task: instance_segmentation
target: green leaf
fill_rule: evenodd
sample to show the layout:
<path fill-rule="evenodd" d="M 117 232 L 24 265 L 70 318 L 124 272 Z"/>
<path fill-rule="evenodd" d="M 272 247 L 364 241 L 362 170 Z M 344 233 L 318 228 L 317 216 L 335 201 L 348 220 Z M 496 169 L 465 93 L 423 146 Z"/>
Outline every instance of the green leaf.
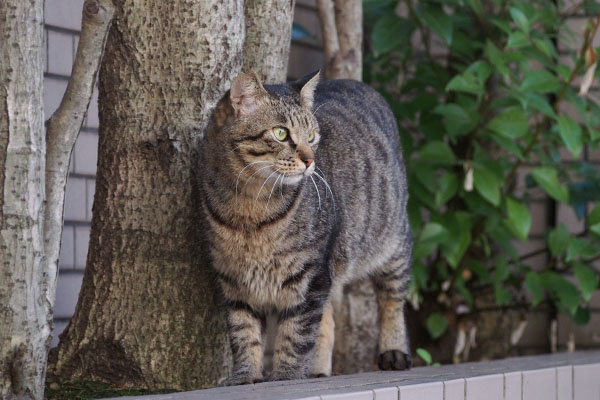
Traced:
<path fill-rule="evenodd" d="M 561 255 L 568 247 L 569 243 L 569 233 L 565 225 L 561 223 L 560 225 L 551 231 L 548 237 L 548 241 L 549 247 L 553 256 Z"/>
<path fill-rule="evenodd" d="M 505 136 L 497 134 L 492 134 L 491 137 L 496 143 L 502 147 L 518 157 L 520 159 L 524 159 L 522 150 L 519 145 L 516 141 Z"/>
<path fill-rule="evenodd" d="M 375 24 L 371 36 L 375 58 L 394 49 L 407 42 L 412 30 L 411 23 L 405 19 L 399 17 L 394 14 L 388 14 L 379 18 Z"/>
<path fill-rule="evenodd" d="M 590 225 L 594 225 L 600 223 L 600 204 L 598 205 L 596 205 L 589 215 L 588 218 L 588 222 Z"/>
<path fill-rule="evenodd" d="M 512 7 L 509 10 L 512 18 L 515 23 L 519 28 L 522 31 L 527 34 L 529 33 L 530 26 L 526 16 L 525 15 L 522 11 L 516 8 Z"/>
<path fill-rule="evenodd" d="M 458 179 L 454 173 L 447 172 L 440 178 L 439 183 L 439 188 L 435 196 L 435 203 L 438 208 L 444 204 L 453 197 L 456 193 L 458 189 L 459 184 Z"/>
<path fill-rule="evenodd" d="M 542 39 L 536 39 L 538 38 L 534 39 L 533 38 L 533 42 L 536 48 L 537 48 L 548 57 L 550 58 L 554 56 L 556 56 L 556 50 L 554 46 L 550 40 L 546 38 Z"/>
<path fill-rule="evenodd" d="M 547 166 L 539 167 L 533 169 L 531 173 L 532 176 L 541 187 L 552 197 L 559 202 L 568 203 L 569 197 L 568 188 L 559 183 L 557 172 L 555 168 Z"/>
<path fill-rule="evenodd" d="M 448 237 L 448 231 L 441 224 L 434 222 L 429 222 L 424 227 L 419 238 L 420 242 L 430 242 L 439 243 Z"/>
<path fill-rule="evenodd" d="M 487 57 L 492 64 L 500 73 L 504 75 L 508 75 L 510 71 L 506 65 L 506 61 L 503 52 L 495 46 L 495 45 L 492 41 L 488 39 L 486 43 L 485 53 Z"/>
<path fill-rule="evenodd" d="M 525 280 L 525 286 L 532 295 L 532 304 L 535 308 L 543 299 L 543 289 L 542 282 L 538 273 L 534 271 L 531 271 L 527 273 Z"/>
<path fill-rule="evenodd" d="M 560 83 L 556 77 L 545 69 L 538 69 L 540 70 L 531 71 L 527 73 L 524 79 L 521 84 L 521 91 L 532 91 L 542 93 L 547 93 L 556 91 L 560 87 Z"/>
<path fill-rule="evenodd" d="M 585 325 L 589 322 L 590 318 L 590 313 L 589 309 L 579 306 L 576 311 L 572 318 L 576 325 Z"/>
<path fill-rule="evenodd" d="M 487 128 L 493 131 L 512 139 L 520 137 L 526 134 L 529 129 L 529 121 L 522 109 L 516 107 L 507 109 L 495 117 L 488 123 Z"/>
<path fill-rule="evenodd" d="M 496 175 L 486 168 L 482 166 L 475 166 L 474 170 L 473 183 L 475 188 L 480 195 L 495 206 L 500 206 L 500 190 L 502 183 L 497 177 Z"/>
<path fill-rule="evenodd" d="M 432 357 L 430 353 L 426 350 L 422 348 L 417 348 L 416 351 L 419 356 L 427 364 L 425 365 L 430 365 L 432 362 Z"/>
<path fill-rule="evenodd" d="M 581 152 L 583 145 L 583 134 L 580 126 L 578 123 L 568 116 L 563 114 L 558 117 L 558 122 L 559 132 L 562 139 L 564 143 L 575 158 L 578 158 Z"/>
<path fill-rule="evenodd" d="M 444 126 L 449 135 L 452 136 L 466 135 L 475 127 L 475 123 L 465 109 L 459 105 L 454 103 L 449 103 L 445 104 L 441 104 L 435 107 L 433 111 L 434 112 L 443 116 L 444 118 Z"/>
<path fill-rule="evenodd" d="M 426 323 L 427 329 L 430 335 L 434 340 L 442 336 L 445 332 L 447 328 L 448 323 L 446 318 L 442 315 L 438 313 L 432 313 L 427 319 Z"/>
<path fill-rule="evenodd" d="M 590 226 L 589 229 L 592 233 L 598 236 L 600 236 L 600 223 L 596 223 L 596 224 Z"/>
<path fill-rule="evenodd" d="M 574 272 L 579 284 L 583 299 L 587 302 L 589 302 L 594 292 L 598 285 L 598 275 L 595 270 L 591 267 L 585 264 L 581 263 L 574 263 Z"/>
<path fill-rule="evenodd" d="M 543 286 L 555 297 L 557 297 L 561 303 L 572 316 L 575 313 L 578 307 L 579 301 L 579 292 L 575 286 L 560 275 L 554 272 L 549 271 L 543 273 L 540 275 Z"/>
<path fill-rule="evenodd" d="M 526 102 L 526 106 L 530 106 L 534 108 L 548 116 L 552 118 L 556 118 L 557 117 L 555 112 L 545 97 L 533 92 L 527 92 L 525 93 L 521 93 L 523 96 L 523 98 Z"/>
<path fill-rule="evenodd" d="M 413 279 L 419 289 L 427 289 L 427 272 L 425 266 L 420 262 L 415 259 L 412 265 L 411 271 Z"/>
<path fill-rule="evenodd" d="M 445 40 L 447 45 L 452 45 L 453 29 L 452 19 L 446 14 L 441 6 L 436 6 L 421 1 L 415 11 L 418 17 L 422 22 L 423 24 Z"/>
<path fill-rule="evenodd" d="M 524 47 L 529 46 L 530 43 L 527 35 L 520 31 L 514 31 L 509 34 L 509 37 L 506 48 L 511 49 L 520 48 Z"/>
<path fill-rule="evenodd" d="M 478 60 L 471 64 L 465 71 L 475 74 L 479 80 L 481 85 L 485 83 L 493 71 L 489 64 L 482 60 Z"/>
<path fill-rule="evenodd" d="M 451 90 L 455 91 L 464 92 L 470 93 L 478 95 L 483 93 L 483 85 L 475 74 L 465 71 L 465 72 L 452 78 L 446 87 L 447 91 Z"/>
<path fill-rule="evenodd" d="M 505 304 L 511 301 L 512 299 L 510 292 L 503 288 L 501 284 L 495 284 L 494 287 L 495 299 L 497 304 Z"/>
<path fill-rule="evenodd" d="M 496 261 L 495 269 L 494 280 L 497 283 L 501 283 L 505 281 L 509 278 L 510 272 L 507 260 L 503 257 L 498 257 Z"/>
<path fill-rule="evenodd" d="M 569 242 L 566 259 L 568 263 L 578 258 L 587 258 L 595 256 L 600 250 L 586 240 L 582 238 L 572 237 Z"/>
<path fill-rule="evenodd" d="M 438 218 L 439 222 L 449 231 L 449 237 L 453 240 L 446 240 L 440 243 L 440 248 L 448 263 L 453 268 L 457 268 L 468 247 L 471 242 L 471 223 L 470 214 L 458 211 L 456 212 L 448 213 Z"/>
<path fill-rule="evenodd" d="M 480 0 L 467 0 L 467 2 L 468 4 L 475 13 L 476 15 L 480 17 L 483 16 L 483 8 L 482 4 Z"/>
<path fill-rule="evenodd" d="M 441 141 L 431 141 L 421 148 L 420 153 L 420 157 L 421 161 L 432 164 L 443 164 L 441 165 L 453 164 L 455 161 L 455 156 L 450 147 L 445 143 Z"/>
<path fill-rule="evenodd" d="M 526 240 L 528 236 L 531 225 L 531 216 L 528 208 L 521 203 L 509 197 L 507 199 L 508 225 L 512 232 L 521 240 Z"/>

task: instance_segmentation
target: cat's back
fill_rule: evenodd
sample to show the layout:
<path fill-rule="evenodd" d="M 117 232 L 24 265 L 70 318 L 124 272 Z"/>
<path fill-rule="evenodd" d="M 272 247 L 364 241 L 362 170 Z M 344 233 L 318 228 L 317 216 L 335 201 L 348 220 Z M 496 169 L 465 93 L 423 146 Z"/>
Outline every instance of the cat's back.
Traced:
<path fill-rule="evenodd" d="M 349 274 L 362 275 L 379 267 L 397 254 L 405 252 L 410 243 L 410 236 L 406 211 L 406 202 L 408 197 L 405 170 L 402 158 L 399 135 L 394 115 L 383 97 L 373 89 L 363 83 L 351 80 L 329 80 L 318 85 L 315 98 L 314 113 L 319 123 L 321 138 L 316 155 L 316 166 L 320 168 L 331 185 L 336 203 L 336 210 L 341 226 L 341 235 L 337 253 L 343 264 L 347 265 Z M 365 271 L 365 264 L 370 266 Z"/>
<path fill-rule="evenodd" d="M 362 82 L 346 79 L 326 81 L 318 85 L 315 97 L 314 113 L 318 120 L 321 130 L 326 132 L 329 137 L 334 137 L 338 140 L 357 140 L 364 142 L 375 140 L 379 143 L 385 143 L 395 154 L 400 149 L 399 138 L 394 116 L 384 98 L 375 90 Z"/>

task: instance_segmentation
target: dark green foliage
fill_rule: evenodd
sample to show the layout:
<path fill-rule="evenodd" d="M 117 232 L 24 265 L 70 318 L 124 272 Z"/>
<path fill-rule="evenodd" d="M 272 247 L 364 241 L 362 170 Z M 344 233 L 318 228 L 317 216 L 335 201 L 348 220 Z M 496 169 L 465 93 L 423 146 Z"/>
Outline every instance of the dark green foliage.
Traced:
<path fill-rule="evenodd" d="M 581 54 L 593 55 L 592 43 L 600 24 L 600 5 L 598 1 L 587 0 L 575 5 L 542 0 L 369 0 L 364 2 L 368 47 L 365 59 L 365 80 L 378 89 L 390 103 L 398 120 L 407 162 L 410 195 L 409 210 L 415 241 L 413 276 L 414 293 L 416 300 L 450 298 L 473 308 L 473 290 L 488 287 L 495 293 L 496 304 L 513 303 L 513 296 L 523 290 L 529 293 L 529 308 L 548 302 L 579 324 L 589 321 L 587 304 L 598 285 L 598 272 L 591 264 L 600 257 L 600 205 L 591 211 L 590 205 L 600 201 L 600 171 L 598 166 L 584 160 L 585 148 L 592 150 L 600 148 L 600 100 L 596 97 L 579 94 L 581 80 L 591 65 Z M 514 243 L 528 240 L 532 224 L 531 203 L 545 193 L 554 201 L 571 206 L 578 217 L 586 220 L 584 232 L 571 232 L 562 224 L 549 228 L 544 236 L 545 246 L 529 254 L 519 255 Z M 588 29 L 576 43 L 565 22 L 570 13 L 583 9 L 589 16 Z M 435 340 L 449 328 L 442 312 L 436 312 L 427 319 L 427 329 Z M 569 57 L 558 58 L 557 40 L 576 48 Z M 548 265 L 530 265 L 533 255 L 548 254 Z M 434 309 L 453 311 L 454 302 L 438 304 Z M 530 165 L 528 177 L 517 180 L 523 165 Z"/>

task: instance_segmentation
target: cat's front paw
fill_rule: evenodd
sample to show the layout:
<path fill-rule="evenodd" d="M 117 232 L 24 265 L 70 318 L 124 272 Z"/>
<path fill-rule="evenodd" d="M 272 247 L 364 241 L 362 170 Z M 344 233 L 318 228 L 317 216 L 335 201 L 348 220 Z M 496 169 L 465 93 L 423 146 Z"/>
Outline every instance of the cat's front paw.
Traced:
<path fill-rule="evenodd" d="M 380 370 L 409 370 L 412 366 L 412 361 L 411 356 L 399 350 L 389 350 L 384 352 L 379 355 L 378 364 Z"/>
<path fill-rule="evenodd" d="M 277 370 L 268 375 L 266 381 L 280 381 L 289 380 L 302 379 L 306 377 L 302 372 L 289 370 Z"/>
<path fill-rule="evenodd" d="M 220 386 L 231 386 L 251 384 L 260 383 L 264 381 L 263 375 L 256 375 L 240 373 L 235 373 L 225 380 Z"/>

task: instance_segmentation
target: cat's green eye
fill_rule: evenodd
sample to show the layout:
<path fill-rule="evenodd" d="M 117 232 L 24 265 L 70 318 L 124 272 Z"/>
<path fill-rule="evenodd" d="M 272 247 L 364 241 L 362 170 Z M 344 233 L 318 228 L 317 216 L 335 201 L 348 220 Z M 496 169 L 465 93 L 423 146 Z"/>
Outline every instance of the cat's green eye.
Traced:
<path fill-rule="evenodd" d="M 311 144 L 315 139 L 316 136 L 315 131 L 312 131 L 309 133 L 308 140 Z"/>
<path fill-rule="evenodd" d="M 280 141 L 284 141 L 287 137 L 288 133 L 288 131 L 286 128 L 280 127 L 275 127 L 271 129 L 276 139 Z"/>

